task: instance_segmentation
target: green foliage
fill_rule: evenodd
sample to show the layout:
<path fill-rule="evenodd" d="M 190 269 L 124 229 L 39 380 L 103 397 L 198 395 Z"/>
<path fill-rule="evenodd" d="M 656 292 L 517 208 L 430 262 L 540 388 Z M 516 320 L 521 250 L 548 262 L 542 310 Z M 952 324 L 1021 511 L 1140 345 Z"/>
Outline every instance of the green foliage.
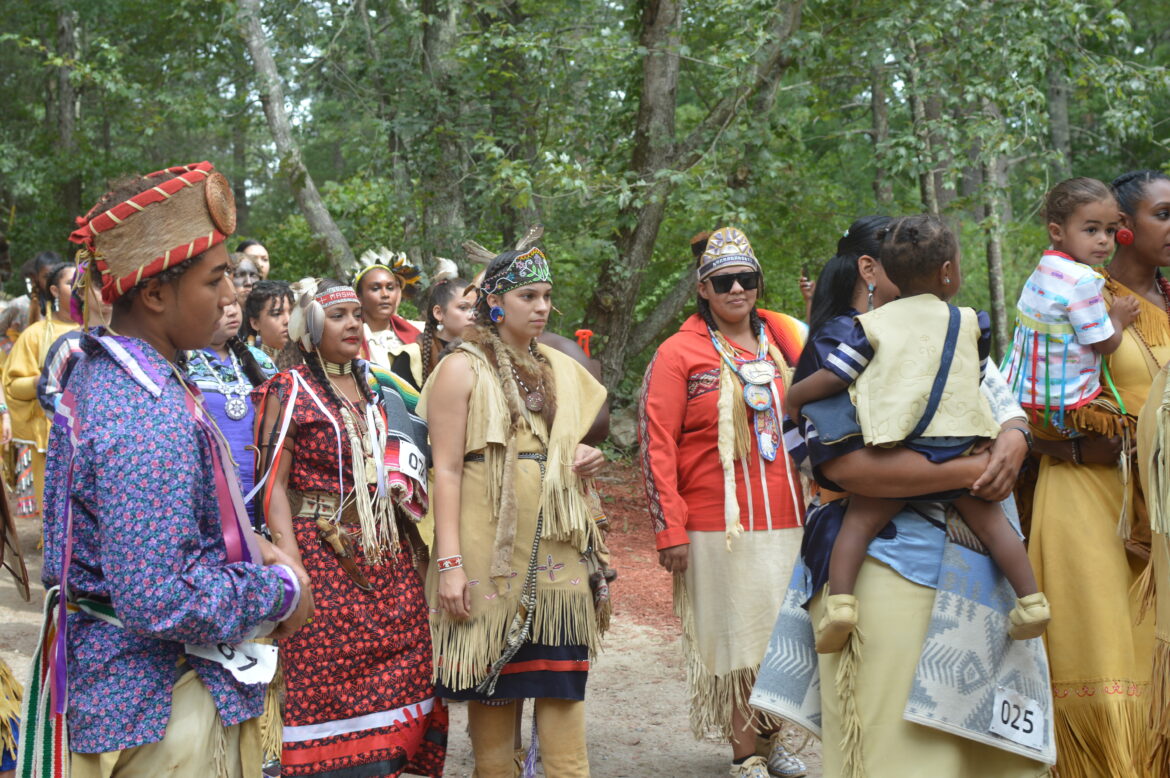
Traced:
<path fill-rule="evenodd" d="M 356 253 L 384 244 L 429 258 L 457 255 L 460 238 L 502 248 L 535 219 L 542 220 L 557 279 L 555 328 L 571 336 L 596 288 L 609 289 L 645 317 L 692 265 L 687 240 L 693 233 L 729 222 L 746 230 L 768 274 L 767 306 L 802 315 L 796 280 L 802 264 L 819 269 L 852 219 L 871 212 L 905 213 L 923 209 L 919 177 L 936 173 L 944 213 L 959 228 L 966 279 L 961 302 L 987 307 L 986 241 L 991 228 L 1002 230 L 1009 306 L 1045 242 L 1036 213 L 1059 160 L 1053 145 L 1048 84 L 1053 72 L 1067 82 L 1072 171 L 1108 180 L 1125 169 L 1166 164 L 1170 6 L 1150 0 L 1118 5 L 1107 0 L 875 0 L 808 0 L 774 99 L 746 99 L 692 167 L 657 172 L 673 186 L 651 262 L 639 279 L 624 271 L 600 279 L 596 269 L 615 252 L 615 236 L 651 197 L 650 185 L 630 171 L 642 83 L 641 4 L 585 0 L 425 0 L 268 0 L 264 17 L 302 154 L 333 217 Z M 120 174 L 209 158 L 242 186 L 241 235 L 266 242 L 279 278 L 325 273 L 324 254 L 297 207 L 268 130 L 230 4 L 180 0 L 97 0 L 75 5 L 76 52 L 63 51 L 57 32 L 61 4 L 0 0 L 0 83 L 6 111 L 0 129 L 0 223 L 17 265 L 45 247 L 64 252 L 72 221 Z M 685 140 L 720 98 L 747 84 L 778 7 L 764 0 L 684 3 L 677 52 L 681 60 L 673 143 Z M 80 93 L 72 149 L 60 138 L 60 75 Z M 1003 220 L 993 220 L 987 208 L 994 185 L 979 170 L 990 163 L 1006 165 Z M 443 183 L 453 181 L 464 235 L 450 236 L 434 216 L 452 195 Z M 889 135 L 877 138 L 871 106 L 876 66 L 885 89 Z M 450 10 L 451 39 L 437 62 L 426 58 Z M 648 354 L 630 355 L 622 393 L 631 393 Z M 63 199 L 72 178 L 82 180 L 81 204 Z M 879 203 L 873 184 L 880 169 L 891 196 Z M 915 120 L 912 101 L 922 100 L 925 116 Z"/>

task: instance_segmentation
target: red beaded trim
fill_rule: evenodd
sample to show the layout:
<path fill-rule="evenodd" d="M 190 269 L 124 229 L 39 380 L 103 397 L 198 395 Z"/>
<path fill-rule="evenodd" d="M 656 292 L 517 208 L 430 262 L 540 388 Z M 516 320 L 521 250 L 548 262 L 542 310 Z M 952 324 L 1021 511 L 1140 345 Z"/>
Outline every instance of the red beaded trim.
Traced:
<path fill-rule="evenodd" d="M 449 556 L 451 557 L 438 558 L 436 561 L 438 569 L 441 572 L 447 570 L 459 568 L 463 566 L 462 555 Z"/>

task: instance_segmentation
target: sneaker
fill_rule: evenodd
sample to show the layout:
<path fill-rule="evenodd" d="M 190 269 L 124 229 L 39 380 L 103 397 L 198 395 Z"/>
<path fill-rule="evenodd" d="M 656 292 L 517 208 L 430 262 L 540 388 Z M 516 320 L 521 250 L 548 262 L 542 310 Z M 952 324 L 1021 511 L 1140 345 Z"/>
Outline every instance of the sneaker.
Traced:
<path fill-rule="evenodd" d="M 1009 633 L 1012 639 L 1021 640 L 1039 637 L 1045 630 L 1051 618 L 1049 604 L 1043 592 L 1039 592 L 1017 599 L 1016 605 L 1009 614 L 1010 624 Z"/>
<path fill-rule="evenodd" d="M 732 764 L 730 768 L 730 774 L 731 778 L 771 778 L 769 774 L 767 761 L 763 757 L 757 756 L 752 756 L 741 764 Z"/>
<path fill-rule="evenodd" d="M 844 594 L 827 595 L 825 599 L 825 611 L 816 628 L 815 650 L 819 653 L 835 653 L 840 651 L 858 623 L 858 604 L 854 595 Z"/>
<path fill-rule="evenodd" d="M 780 732 L 775 732 L 767 741 L 767 755 L 766 759 L 768 772 L 775 778 L 800 778 L 807 775 L 807 767 L 784 743 Z"/>

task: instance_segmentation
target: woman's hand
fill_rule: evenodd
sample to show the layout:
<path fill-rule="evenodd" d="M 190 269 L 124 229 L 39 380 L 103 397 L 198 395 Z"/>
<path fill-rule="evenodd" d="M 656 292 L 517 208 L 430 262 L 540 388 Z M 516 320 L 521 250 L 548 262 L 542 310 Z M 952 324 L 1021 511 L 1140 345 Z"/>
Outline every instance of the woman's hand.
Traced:
<path fill-rule="evenodd" d="M 999 435 L 989 446 L 990 460 L 984 471 L 971 487 L 972 494 L 982 499 L 990 501 L 1000 501 L 1007 498 L 1016 483 L 1020 469 L 1028 452 L 1028 440 L 1018 427 L 1004 427 Z"/>
<path fill-rule="evenodd" d="M 670 573 L 683 573 L 688 569 L 689 553 L 689 544 L 682 544 L 675 546 L 666 548 L 659 551 L 659 564 Z"/>
<path fill-rule="evenodd" d="M 470 618 L 471 614 L 471 595 L 467 576 L 463 568 L 459 567 L 441 571 L 439 575 L 439 586 L 438 591 L 440 608 L 445 611 L 454 619 L 463 620 Z"/>
<path fill-rule="evenodd" d="M 1078 439 L 1082 464 L 1116 464 L 1122 452 L 1122 441 L 1120 437 L 1089 436 Z"/>
<path fill-rule="evenodd" d="M 12 430 L 10 412 L 5 412 L 0 415 L 0 445 L 6 445 L 10 443 L 12 439 Z"/>
<path fill-rule="evenodd" d="M 578 444 L 572 467 L 575 474 L 582 478 L 592 477 L 598 474 L 604 466 L 606 461 L 603 453 L 597 448 L 583 444 Z"/>

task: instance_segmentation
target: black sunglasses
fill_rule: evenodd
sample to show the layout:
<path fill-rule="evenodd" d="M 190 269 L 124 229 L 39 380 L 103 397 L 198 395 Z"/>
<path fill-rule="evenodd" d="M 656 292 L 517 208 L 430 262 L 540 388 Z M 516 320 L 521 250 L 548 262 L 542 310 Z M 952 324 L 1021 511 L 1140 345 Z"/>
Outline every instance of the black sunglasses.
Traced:
<path fill-rule="evenodd" d="M 744 291 L 757 289 L 760 282 L 760 272 L 742 272 L 737 273 L 714 276 L 708 278 L 714 291 L 719 294 L 728 294 L 737 281 Z"/>

